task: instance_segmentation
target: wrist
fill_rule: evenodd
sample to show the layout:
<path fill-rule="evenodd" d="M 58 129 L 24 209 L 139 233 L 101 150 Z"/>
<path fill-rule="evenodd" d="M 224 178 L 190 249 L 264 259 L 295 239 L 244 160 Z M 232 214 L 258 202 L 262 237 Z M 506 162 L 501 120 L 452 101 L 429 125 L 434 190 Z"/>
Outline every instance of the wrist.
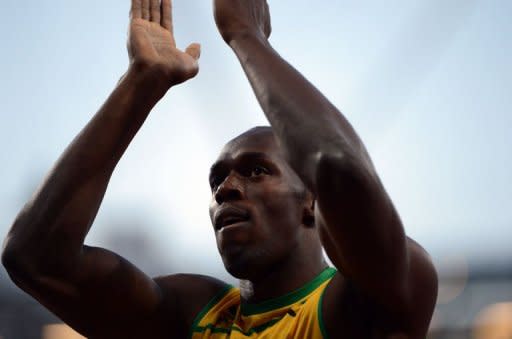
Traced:
<path fill-rule="evenodd" d="M 266 47 L 271 47 L 267 37 L 263 34 L 258 34 L 258 32 L 251 32 L 245 31 L 233 35 L 231 39 L 229 40 L 228 45 L 235 51 L 244 47 L 252 45 L 258 45 Z"/>
<path fill-rule="evenodd" d="M 142 95 L 151 93 L 160 99 L 172 86 L 171 82 L 167 78 L 163 70 L 163 67 L 156 65 L 148 65 L 136 62 L 131 62 L 126 72 L 119 81 L 119 84 L 123 83 L 133 85 Z"/>

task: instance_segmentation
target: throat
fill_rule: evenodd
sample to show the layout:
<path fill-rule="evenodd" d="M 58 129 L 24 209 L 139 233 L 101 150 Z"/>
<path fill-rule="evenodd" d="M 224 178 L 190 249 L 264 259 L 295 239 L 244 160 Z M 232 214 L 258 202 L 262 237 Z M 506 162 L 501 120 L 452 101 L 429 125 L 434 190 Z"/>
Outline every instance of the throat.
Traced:
<path fill-rule="evenodd" d="M 244 302 L 251 301 L 254 297 L 254 287 L 252 282 L 248 280 L 240 280 L 239 285 L 241 297 Z"/>
<path fill-rule="evenodd" d="M 242 303 L 251 304 L 256 304 L 288 294 L 302 287 L 321 273 L 328 265 L 324 262 L 323 265 L 317 267 L 311 270 L 295 270 L 292 272 L 275 272 L 258 281 L 244 280 L 239 281 L 240 294 Z"/>

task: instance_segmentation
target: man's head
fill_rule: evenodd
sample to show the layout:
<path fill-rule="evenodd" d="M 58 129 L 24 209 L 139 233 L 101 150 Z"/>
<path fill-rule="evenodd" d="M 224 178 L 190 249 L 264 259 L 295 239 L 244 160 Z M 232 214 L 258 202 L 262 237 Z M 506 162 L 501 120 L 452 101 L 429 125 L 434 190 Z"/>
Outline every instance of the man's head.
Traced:
<path fill-rule="evenodd" d="M 286 162 L 270 127 L 256 127 L 244 133 L 227 143 L 212 167 L 210 175 L 210 185 L 212 189 L 212 197 L 210 207 L 210 215 L 215 231 L 218 248 L 226 268 L 231 274 L 240 279 L 249 279 L 283 263 L 292 257 L 310 252 L 312 246 L 316 250 L 321 250 L 313 220 L 313 198 L 300 179 Z"/>

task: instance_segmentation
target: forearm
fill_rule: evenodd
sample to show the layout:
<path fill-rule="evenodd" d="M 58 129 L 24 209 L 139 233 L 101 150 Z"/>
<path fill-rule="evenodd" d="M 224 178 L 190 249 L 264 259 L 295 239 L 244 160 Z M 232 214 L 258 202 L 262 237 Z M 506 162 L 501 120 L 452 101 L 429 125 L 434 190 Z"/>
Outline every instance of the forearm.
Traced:
<path fill-rule="evenodd" d="M 98 112 L 70 144 L 33 197 L 25 206 L 16 219 L 8 235 L 4 254 L 13 253 L 49 261 L 63 255 L 70 257 L 79 253 L 84 239 L 97 212 L 113 170 L 132 139 L 143 123 L 152 108 L 166 92 L 166 86 L 158 83 L 158 78 L 145 71 L 135 70 L 132 66 L 128 72 Z"/>
<path fill-rule="evenodd" d="M 230 44 L 240 61 L 286 157 L 288 162 L 315 196 L 316 222 L 322 232 L 323 242 L 332 261 L 348 276 L 364 286 L 371 285 L 370 290 L 375 290 L 372 285 L 381 275 L 383 266 L 392 277 L 403 277 L 404 262 L 396 259 L 405 257 L 405 236 L 404 231 L 391 202 L 377 176 L 362 142 L 348 121 L 321 93 L 298 72 L 278 55 L 266 41 L 248 35 L 241 39 L 233 39 Z M 387 263 L 389 258 L 390 265 L 374 265 L 377 259 Z"/>
<path fill-rule="evenodd" d="M 318 158 L 327 153 L 333 155 L 345 157 L 357 158 L 370 165 L 369 158 L 359 138 L 350 124 L 342 114 L 306 79 L 296 70 L 278 55 L 266 40 L 248 34 L 230 42 L 231 47 L 237 56 L 249 80 L 259 102 L 273 129 L 276 134 L 287 159 L 294 169 L 309 186 L 315 192 L 315 171 L 318 162 Z"/>

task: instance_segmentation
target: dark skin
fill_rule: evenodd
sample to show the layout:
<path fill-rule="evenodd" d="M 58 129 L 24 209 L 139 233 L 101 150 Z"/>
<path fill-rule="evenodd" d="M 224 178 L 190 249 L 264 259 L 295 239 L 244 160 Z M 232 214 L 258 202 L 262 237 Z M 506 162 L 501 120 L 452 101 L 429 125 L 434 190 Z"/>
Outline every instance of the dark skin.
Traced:
<path fill-rule="evenodd" d="M 305 79 L 281 58 L 269 44 L 270 22 L 267 2 L 259 0 L 214 0 L 215 18 L 221 35 L 237 56 L 272 127 L 272 132 L 267 129 L 252 130 L 228 143 L 221 153 L 211 172 L 212 199 L 210 212 L 219 250 L 227 270 L 240 279 L 242 302 L 257 302 L 288 293 L 314 278 L 326 265 L 322 255 L 322 245 L 339 272 L 328 286 L 322 307 L 326 326 L 331 337 L 370 338 L 424 338 L 435 303 L 437 288 L 436 274 L 427 254 L 406 236 L 398 215 L 382 185 L 360 139 L 342 114 Z M 84 239 L 94 219 L 115 166 L 153 107 L 171 87 L 193 78 L 198 72 L 199 45 L 191 44 L 184 52 L 177 49 L 173 38 L 170 0 L 132 0 L 129 44 L 130 67 L 104 105 L 68 147 L 33 197 L 18 215 L 6 239 L 2 260 L 14 282 L 82 334 L 90 338 L 186 338 L 194 318 L 212 297 L 225 287 L 225 283 L 210 277 L 191 275 L 179 275 L 150 278 L 123 258 L 107 250 L 83 245 Z"/>
<path fill-rule="evenodd" d="M 342 337 L 350 334 L 356 337 L 403 335 L 413 338 L 425 337 L 435 303 L 437 292 L 437 275 L 429 257 L 421 247 L 406 236 L 398 214 L 384 188 L 361 140 L 343 114 L 296 70 L 280 57 L 268 41 L 271 29 L 268 5 L 265 0 L 214 0 L 215 21 L 221 35 L 237 57 L 271 126 L 284 158 L 315 198 L 313 213 L 320 237 L 330 259 L 343 274 L 333 279 L 326 293 L 329 297 L 324 306 L 326 325 L 333 337 Z M 349 319 L 351 305 L 356 306 L 355 320 L 340 327 L 340 319 Z"/>
<path fill-rule="evenodd" d="M 210 206 L 210 214 L 215 231 L 218 248 L 226 268 L 232 275 L 242 280 L 242 298 L 246 301 L 255 303 L 282 295 L 298 288 L 321 272 L 327 265 L 323 258 L 319 236 L 313 222 L 312 197 L 296 174 L 285 161 L 270 128 L 256 128 L 245 133 L 227 144 L 212 167 L 210 175 L 210 185 L 212 189 L 212 200 Z M 222 222 L 216 222 L 216 217 L 234 208 L 241 214 L 248 217 L 228 227 L 222 227 Z M 297 267 L 305 268 L 298 271 Z"/>

